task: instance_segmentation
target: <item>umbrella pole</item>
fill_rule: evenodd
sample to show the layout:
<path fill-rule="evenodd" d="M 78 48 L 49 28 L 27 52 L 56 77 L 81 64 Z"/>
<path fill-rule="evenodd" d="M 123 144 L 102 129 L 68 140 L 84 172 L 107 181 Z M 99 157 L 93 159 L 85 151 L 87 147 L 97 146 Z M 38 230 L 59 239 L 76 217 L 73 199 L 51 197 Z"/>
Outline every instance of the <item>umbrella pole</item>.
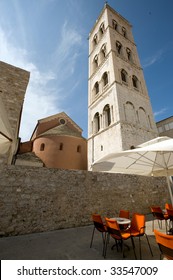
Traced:
<path fill-rule="evenodd" d="M 173 204 L 173 198 L 172 185 L 172 178 L 170 176 L 166 176 L 167 180 L 168 188 L 170 196 L 171 202 L 172 206 Z"/>

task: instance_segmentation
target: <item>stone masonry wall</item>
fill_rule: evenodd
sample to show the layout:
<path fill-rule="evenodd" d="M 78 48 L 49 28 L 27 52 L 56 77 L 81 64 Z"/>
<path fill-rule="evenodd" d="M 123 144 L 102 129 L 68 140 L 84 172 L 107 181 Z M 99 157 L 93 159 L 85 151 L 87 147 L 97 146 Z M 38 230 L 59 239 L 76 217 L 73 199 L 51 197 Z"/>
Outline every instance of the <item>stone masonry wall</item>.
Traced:
<path fill-rule="evenodd" d="M 29 72 L 19 68 L 0 61 L 0 94 L 4 103 L 7 113 L 8 119 L 10 123 L 14 136 L 16 136 L 16 128 L 18 131 L 18 125 L 20 120 L 20 116 L 26 90 L 29 80 Z"/>
<path fill-rule="evenodd" d="M 29 80 L 30 73 L 29 72 L 1 61 L 0 62 L 0 97 L 2 101 L 5 108 L 6 114 L 6 118 L 8 119 L 11 130 L 13 141 L 13 149 L 11 150 L 6 154 L 1 157 L 0 162 L 0 163 L 5 164 L 8 162 L 11 163 L 13 155 L 16 151 L 18 144 L 18 135 L 22 110 L 23 106 L 24 98 L 26 90 Z"/>
<path fill-rule="evenodd" d="M 145 214 L 150 212 L 149 205 L 159 205 L 163 208 L 166 201 L 167 203 L 169 197 L 166 182 L 164 178 L 155 178 L 139 176 L 81 171 L 62 170 L 34 167 L 29 167 L 9 165 L 5 167 L 0 167 L 0 236 L 14 235 L 54 230 L 56 229 L 80 226 L 83 226 L 91 223 L 91 214 L 95 212 L 99 213 L 103 216 L 116 216 L 120 209 L 129 209 L 131 213 L 137 211 Z"/>

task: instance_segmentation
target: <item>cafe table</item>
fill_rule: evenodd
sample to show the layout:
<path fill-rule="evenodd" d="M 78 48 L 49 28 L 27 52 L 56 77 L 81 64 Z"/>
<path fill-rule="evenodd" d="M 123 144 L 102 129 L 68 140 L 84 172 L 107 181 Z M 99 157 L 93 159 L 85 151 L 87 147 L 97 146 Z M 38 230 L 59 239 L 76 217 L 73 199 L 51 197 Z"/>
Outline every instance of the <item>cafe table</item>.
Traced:
<path fill-rule="evenodd" d="M 130 219 L 119 217 L 114 217 L 109 219 L 114 220 L 116 220 L 119 225 L 130 225 L 131 221 Z"/>

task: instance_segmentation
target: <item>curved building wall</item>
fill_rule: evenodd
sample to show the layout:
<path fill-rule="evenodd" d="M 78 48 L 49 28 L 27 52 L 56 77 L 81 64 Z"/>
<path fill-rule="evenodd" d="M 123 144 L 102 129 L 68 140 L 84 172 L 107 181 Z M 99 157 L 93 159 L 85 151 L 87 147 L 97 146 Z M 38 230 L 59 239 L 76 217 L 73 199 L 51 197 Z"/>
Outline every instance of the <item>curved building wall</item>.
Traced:
<path fill-rule="evenodd" d="M 48 136 L 40 137 L 35 139 L 33 145 L 33 152 L 43 161 L 45 166 L 49 168 L 72 169 L 87 170 L 87 143 L 86 139 L 78 137 L 61 135 L 57 136 Z"/>

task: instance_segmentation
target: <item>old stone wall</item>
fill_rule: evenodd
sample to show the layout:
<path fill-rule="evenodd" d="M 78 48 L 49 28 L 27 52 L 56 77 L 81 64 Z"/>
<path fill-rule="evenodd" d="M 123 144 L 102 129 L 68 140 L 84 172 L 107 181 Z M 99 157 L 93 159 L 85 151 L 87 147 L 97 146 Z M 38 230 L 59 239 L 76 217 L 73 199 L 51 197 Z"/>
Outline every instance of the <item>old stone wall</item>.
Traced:
<path fill-rule="evenodd" d="M 34 167 L 15 166 L 11 165 L 4 167 L 0 167 L 0 236 L 13 235 L 55 230 L 56 229 L 80 226 L 83 226 L 91 223 L 91 214 L 95 212 L 99 213 L 103 216 L 116 216 L 120 209 L 129 209 L 131 213 L 137 211 L 145 214 L 150 212 L 149 205 L 159 205 L 164 208 L 165 202 L 169 201 L 169 197 L 166 182 L 164 178 L 155 178 L 139 176 L 105 173 L 100 173 L 84 171 L 62 170 Z"/>
<path fill-rule="evenodd" d="M 0 62 L 0 102 L 2 103 L 0 107 L 3 106 L 5 113 L 3 117 L 9 125 L 9 127 L 5 126 L 10 134 L 10 138 L 12 138 L 11 146 L 8 152 L 1 157 L 0 162 L 2 164 L 11 163 L 14 155 L 18 147 L 18 136 L 22 111 L 26 89 L 28 84 L 29 80 L 30 73 L 29 72 L 1 61 Z M 0 131 L 3 132 L 5 131 Z"/>

